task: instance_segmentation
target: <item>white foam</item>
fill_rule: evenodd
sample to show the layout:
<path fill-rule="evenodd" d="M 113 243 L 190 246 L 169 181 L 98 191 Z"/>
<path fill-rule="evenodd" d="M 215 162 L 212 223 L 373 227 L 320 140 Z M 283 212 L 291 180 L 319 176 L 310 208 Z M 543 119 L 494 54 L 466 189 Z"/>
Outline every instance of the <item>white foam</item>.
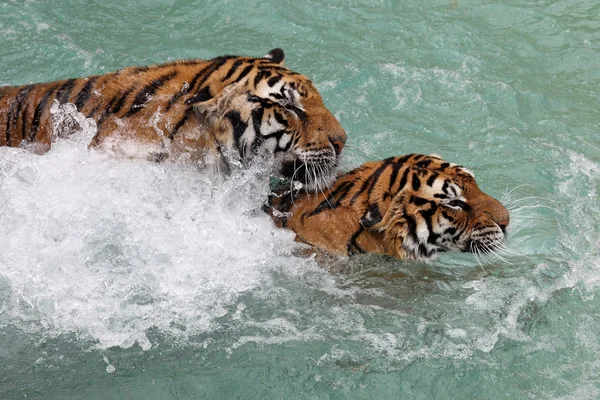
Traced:
<path fill-rule="evenodd" d="M 226 309 L 239 295 L 260 285 L 268 268 L 279 263 L 290 262 L 287 245 L 292 245 L 292 233 L 274 228 L 266 215 L 258 211 L 267 194 L 268 184 L 256 170 L 238 171 L 231 179 L 220 181 L 191 166 L 111 159 L 87 150 L 87 144 L 94 133 L 93 126 L 87 126 L 85 131 L 56 143 L 49 153 L 39 156 L 14 148 L 0 148 L 0 311 L 0 324 L 13 324 L 26 331 L 35 331 L 51 336 L 72 333 L 101 347 L 139 345 L 147 350 L 152 344 L 146 335 L 149 328 L 156 328 L 170 335 L 184 337 L 211 328 L 214 319 L 227 313 Z"/>

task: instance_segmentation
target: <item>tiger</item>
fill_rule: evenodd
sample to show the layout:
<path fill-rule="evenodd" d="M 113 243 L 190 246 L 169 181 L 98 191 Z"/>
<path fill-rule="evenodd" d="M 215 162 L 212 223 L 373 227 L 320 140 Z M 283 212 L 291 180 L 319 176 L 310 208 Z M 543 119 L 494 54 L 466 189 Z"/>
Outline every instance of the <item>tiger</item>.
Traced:
<path fill-rule="evenodd" d="M 191 160 L 200 163 L 215 159 L 229 168 L 231 164 L 248 166 L 256 156 L 271 157 L 274 172 L 281 176 L 294 179 L 316 188 L 331 185 L 347 135 L 337 119 L 325 106 L 322 97 L 309 78 L 283 66 L 285 53 L 277 47 L 263 57 L 221 56 L 208 60 L 181 60 L 153 66 L 134 66 L 101 75 L 13 87 L 7 86 L 0 87 L 0 146 L 27 147 L 40 154 L 48 151 L 57 137 L 70 135 L 77 127 L 77 123 L 63 124 L 61 129 L 52 129 L 51 108 L 53 104 L 74 104 L 79 112 L 95 121 L 97 131 L 88 147 L 95 149 L 126 153 L 121 143 L 140 144 L 143 149 L 142 156 L 159 162 L 167 158 Z"/>
<path fill-rule="evenodd" d="M 379 253 L 400 259 L 431 260 L 443 252 L 450 251 L 471 252 L 477 254 L 492 252 L 504 244 L 510 219 L 509 213 L 502 203 L 480 190 L 471 171 L 459 165 L 445 161 L 437 155 L 410 154 L 366 163 L 340 176 L 330 188 L 317 194 L 294 190 L 273 192 L 264 208 L 271 216 L 278 227 L 285 227 L 296 233 L 296 240 L 332 253 L 351 255 L 362 253 Z"/>

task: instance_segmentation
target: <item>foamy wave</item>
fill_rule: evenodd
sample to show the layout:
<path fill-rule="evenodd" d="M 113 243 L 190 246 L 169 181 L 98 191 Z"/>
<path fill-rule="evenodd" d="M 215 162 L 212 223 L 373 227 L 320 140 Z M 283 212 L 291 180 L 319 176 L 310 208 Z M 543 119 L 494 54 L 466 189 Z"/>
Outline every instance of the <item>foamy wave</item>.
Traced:
<path fill-rule="evenodd" d="M 37 331 L 47 336 L 74 334 L 103 348 L 114 346 L 129 347 L 136 342 L 145 349 L 152 345 L 145 333 L 153 327 L 179 338 L 210 329 L 215 318 L 227 314 L 226 307 L 241 294 L 260 285 L 267 270 L 278 263 L 288 261 L 286 243 L 291 245 L 293 236 L 288 232 L 274 228 L 267 216 L 257 211 L 266 197 L 268 186 L 257 170 L 237 171 L 231 179 L 220 182 L 191 166 L 108 159 L 86 149 L 96 128 L 78 119 L 83 130 L 68 140 L 59 140 L 48 154 L 37 156 L 20 149 L 0 148 L 0 240 L 0 324 L 11 324 L 29 332 Z M 74 110 L 68 109 L 65 114 L 73 116 Z"/>

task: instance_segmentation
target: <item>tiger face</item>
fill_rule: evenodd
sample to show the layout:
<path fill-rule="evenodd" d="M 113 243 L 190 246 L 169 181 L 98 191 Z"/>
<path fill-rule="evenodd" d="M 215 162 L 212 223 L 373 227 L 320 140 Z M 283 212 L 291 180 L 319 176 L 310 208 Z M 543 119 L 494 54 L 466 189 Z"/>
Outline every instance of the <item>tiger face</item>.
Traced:
<path fill-rule="evenodd" d="M 298 240 L 330 251 L 351 254 L 369 252 L 385 254 L 400 258 L 423 260 L 432 259 L 441 252 L 454 251 L 481 253 L 492 252 L 504 243 L 510 218 L 507 210 L 500 202 L 480 190 L 471 172 L 461 166 L 447 162 L 435 155 L 429 156 L 412 154 L 376 162 L 370 162 L 340 177 L 325 195 L 300 194 L 296 197 L 273 198 L 271 202 L 281 223 L 296 232 Z"/>
<path fill-rule="evenodd" d="M 346 141 L 345 131 L 330 111 L 326 108 L 318 91 L 308 78 L 285 69 L 271 70 L 259 71 L 253 80 L 245 79 L 226 88 L 217 96 L 208 101 L 195 105 L 195 112 L 204 129 L 223 147 L 243 164 L 249 164 L 254 157 L 272 157 L 275 168 L 279 175 L 303 183 L 310 190 L 322 190 L 333 182 L 340 155 Z"/>
<path fill-rule="evenodd" d="M 122 156 L 155 160 L 184 159 L 203 165 L 218 160 L 228 160 L 247 166 L 257 156 L 273 159 L 276 173 L 302 182 L 315 189 L 329 185 L 346 139 L 345 132 L 337 120 L 325 106 L 318 91 L 307 77 L 283 67 L 284 55 L 282 49 L 275 49 L 262 57 L 222 56 L 209 60 L 184 60 L 146 67 L 130 67 L 102 75 L 0 89 L 0 145 L 29 147 L 40 153 L 48 151 L 56 138 L 69 136 L 75 129 L 67 123 L 54 130 L 51 112 L 53 103 L 72 104 L 83 117 L 96 121 L 97 132 L 89 147 Z"/>

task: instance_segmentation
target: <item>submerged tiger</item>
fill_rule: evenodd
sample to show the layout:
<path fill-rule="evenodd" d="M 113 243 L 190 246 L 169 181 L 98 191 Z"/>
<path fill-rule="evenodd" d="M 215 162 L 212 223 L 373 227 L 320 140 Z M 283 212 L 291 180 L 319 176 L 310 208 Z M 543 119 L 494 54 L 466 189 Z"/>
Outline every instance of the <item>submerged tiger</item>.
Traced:
<path fill-rule="evenodd" d="M 471 172 L 460 165 L 447 162 L 435 155 L 412 154 L 367 163 L 339 177 L 332 187 L 318 195 L 296 192 L 272 195 L 266 208 L 278 225 L 289 228 L 297 234 L 297 240 L 331 252 L 342 253 L 349 255 L 370 252 L 384 254 L 399 258 L 422 260 L 432 259 L 441 252 L 456 251 L 480 253 L 492 252 L 504 243 L 510 218 L 507 209 L 498 201 L 480 190 Z"/>
<path fill-rule="evenodd" d="M 209 159 L 224 163 L 226 167 L 231 163 L 247 165 L 258 155 L 272 157 L 275 169 L 280 175 L 313 185 L 313 189 L 332 183 L 339 157 L 346 140 L 346 134 L 339 122 L 325 106 L 320 94 L 308 78 L 283 66 L 284 54 L 281 49 L 274 49 L 262 58 L 222 56 L 209 60 L 178 61 L 147 67 L 130 67 L 103 75 L 14 87 L 0 87 L 0 145 L 29 147 L 39 153 L 48 151 L 56 137 L 71 135 L 75 124 L 65 124 L 55 133 L 52 128 L 51 105 L 57 100 L 60 104 L 71 103 L 86 117 L 96 120 L 97 132 L 89 146 L 121 154 L 127 147 L 123 143 L 141 144 L 143 157 L 158 160 L 181 157 L 202 163 Z"/>

